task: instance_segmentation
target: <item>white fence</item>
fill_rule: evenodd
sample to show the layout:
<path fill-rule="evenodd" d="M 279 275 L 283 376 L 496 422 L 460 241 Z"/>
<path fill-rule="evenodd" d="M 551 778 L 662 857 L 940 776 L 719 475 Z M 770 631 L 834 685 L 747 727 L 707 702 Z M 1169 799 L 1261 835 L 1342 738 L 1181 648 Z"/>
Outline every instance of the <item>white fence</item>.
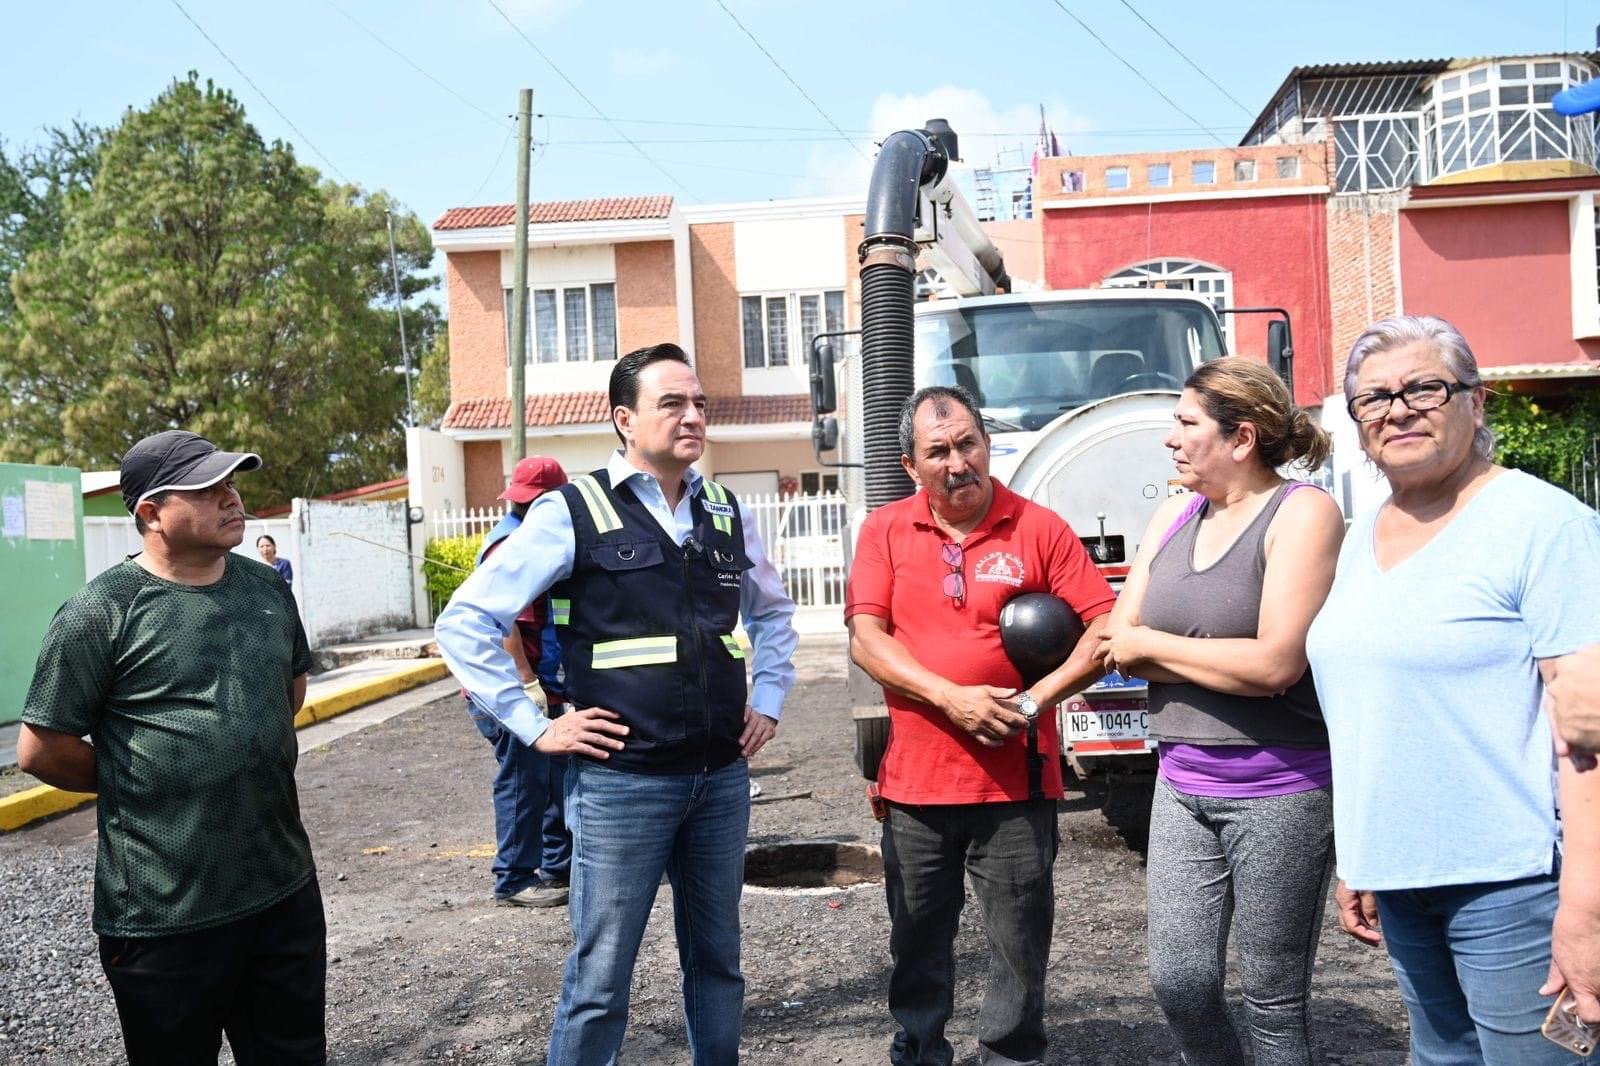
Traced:
<path fill-rule="evenodd" d="M 404 502 L 350 503 L 296 499 L 290 517 L 250 520 L 237 553 L 258 560 L 254 542 L 264 533 L 273 536 L 280 556 L 289 560 L 294 572 L 292 588 L 309 643 L 316 648 L 381 632 L 410 628 L 416 624 L 413 584 Z M 143 548 L 131 517 L 85 517 L 84 522 L 85 574 L 91 579 Z"/>
<path fill-rule="evenodd" d="M 428 540 L 468 536 L 482 537 L 495 527 L 506 512 L 501 508 L 470 508 L 462 510 L 443 510 L 434 512 L 428 519 Z"/>
<path fill-rule="evenodd" d="M 1573 459 L 1569 475 L 1569 491 L 1591 507 L 1600 509 L 1600 438 L 1593 440 Z"/>
<path fill-rule="evenodd" d="M 842 611 L 845 579 L 843 534 L 848 524 L 846 498 L 836 494 L 804 496 L 753 496 L 740 498 L 754 520 L 769 555 L 783 576 L 788 592 L 801 610 L 819 612 L 835 622 Z M 438 511 L 428 517 L 429 538 L 485 535 L 500 519 L 503 512 L 495 508 Z"/>
<path fill-rule="evenodd" d="M 119 517 L 85 516 L 84 524 L 85 580 L 91 580 L 129 556 L 144 550 L 131 516 Z M 270 535 L 283 555 L 291 560 L 298 577 L 300 561 L 285 546 L 293 542 L 291 519 L 276 518 L 247 521 L 245 537 L 235 552 L 260 561 L 254 545 L 262 534 Z"/>
<path fill-rule="evenodd" d="M 839 494 L 741 497 L 756 524 L 769 555 L 783 576 L 787 591 L 801 610 L 825 613 L 835 620 L 842 616 L 845 583 L 844 532 L 848 525 L 847 501 Z"/>

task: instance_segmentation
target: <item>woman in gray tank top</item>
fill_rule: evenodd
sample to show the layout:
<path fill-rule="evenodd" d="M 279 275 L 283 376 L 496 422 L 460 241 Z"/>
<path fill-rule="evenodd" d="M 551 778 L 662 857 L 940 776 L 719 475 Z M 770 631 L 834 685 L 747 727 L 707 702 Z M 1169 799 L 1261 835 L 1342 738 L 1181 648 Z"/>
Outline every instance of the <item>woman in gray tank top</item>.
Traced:
<path fill-rule="evenodd" d="M 1330 441 L 1270 369 L 1238 357 L 1207 363 L 1186 382 L 1167 441 L 1186 492 L 1156 512 L 1099 647 L 1105 666 L 1149 681 L 1152 738 L 1158 740 L 1161 764 L 1152 811 L 1147 873 L 1149 963 L 1152 985 L 1188 1065 L 1243 1064 L 1247 1041 L 1257 1066 L 1310 1066 L 1307 992 L 1333 857 L 1328 741 L 1305 657 L 1305 634 L 1328 593 L 1344 525 L 1338 508 L 1326 494 L 1280 477 L 1278 468 L 1297 461 L 1316 468 L 1327 456 Z M 1232 1028 L 1223 994 L 1225 949 L 1231 927 L 1240 957 L 1246 1039 Z"/>

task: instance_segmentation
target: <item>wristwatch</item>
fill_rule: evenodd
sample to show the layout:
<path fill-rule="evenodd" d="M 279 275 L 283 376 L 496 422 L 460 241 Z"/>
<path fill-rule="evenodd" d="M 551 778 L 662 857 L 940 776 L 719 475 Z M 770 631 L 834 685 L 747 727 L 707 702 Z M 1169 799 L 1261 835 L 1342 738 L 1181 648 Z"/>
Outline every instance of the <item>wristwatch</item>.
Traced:
<path fill-rule="evenodd" d="M 1037 718 L 1039 713 L 1039 705 L 1033 696 L 1025 690 L 1017 698 L 1017 702 L 1020 713 L 1031 722 Z"/>

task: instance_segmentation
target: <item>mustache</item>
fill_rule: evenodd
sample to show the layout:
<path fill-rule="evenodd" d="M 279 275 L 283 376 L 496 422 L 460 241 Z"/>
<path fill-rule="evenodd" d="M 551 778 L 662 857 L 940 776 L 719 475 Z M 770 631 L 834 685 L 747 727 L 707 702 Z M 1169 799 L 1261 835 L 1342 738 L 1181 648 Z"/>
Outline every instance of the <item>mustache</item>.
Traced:
<path fill-rule="evenodd" d="M 952 492 L 961 487 L 979 484 L 980 480 L 979 475 L 974 471 L 969 471 L 965 473 L 953 475 L 945 479 L 944 488 L 947 493 Z"/>

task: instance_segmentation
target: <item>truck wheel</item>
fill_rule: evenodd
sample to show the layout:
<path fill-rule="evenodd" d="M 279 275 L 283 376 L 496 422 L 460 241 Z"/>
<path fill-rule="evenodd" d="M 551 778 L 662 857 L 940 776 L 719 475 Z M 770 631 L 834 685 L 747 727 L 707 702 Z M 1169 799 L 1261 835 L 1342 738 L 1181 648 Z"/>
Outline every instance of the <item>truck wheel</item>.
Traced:
<path fill-rule="evenodd" d="M 861 718 L 855 720 L 856 732 L 856 761 L 864 778 L 870 781 L 877 781 L 880 764 L 888 741 L 890 719 L 886 716 Z"/>

